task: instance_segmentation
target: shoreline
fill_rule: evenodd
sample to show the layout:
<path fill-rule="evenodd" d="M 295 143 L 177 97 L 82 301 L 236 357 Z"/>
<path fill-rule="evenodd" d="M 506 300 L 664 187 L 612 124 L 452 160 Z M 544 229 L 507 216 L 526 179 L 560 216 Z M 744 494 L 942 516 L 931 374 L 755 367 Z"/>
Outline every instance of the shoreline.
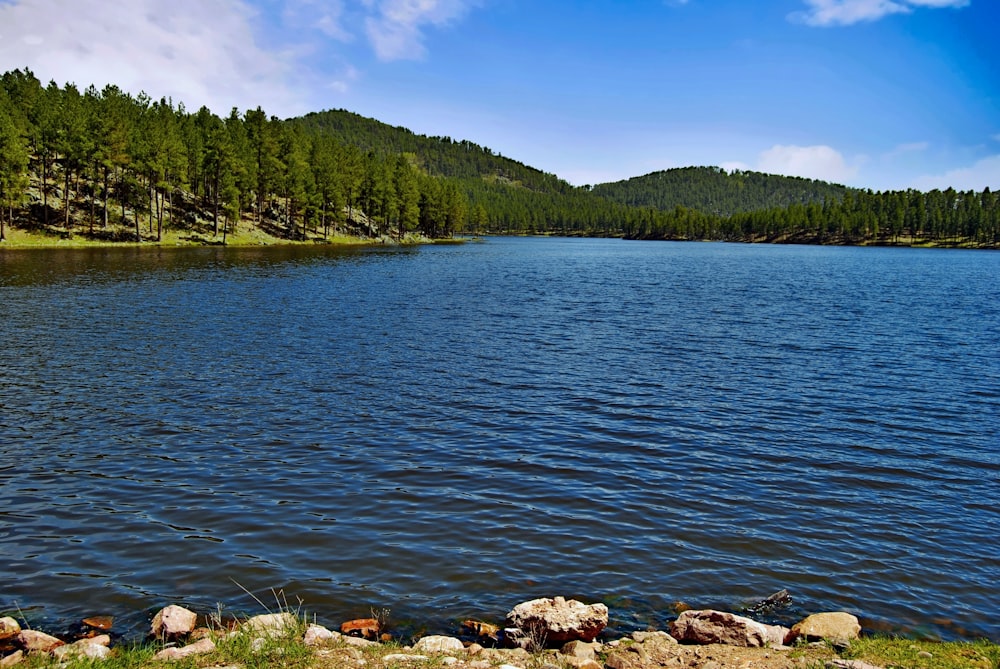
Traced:
<path fill-rule="evenodd" d="M 637 630 L 626 634 L 608 634 L 609 608 L 601 603 L 588 604 L 559 597 L 537 599 L 515 605 L 503 621 L 465 620 L 440 633 L 423 627 L 415 634 L 398 633 L 387 621 L 387 611 L 372 611 L 372 618 L 348 620 L 330 627 L 299 608 L 290 609 L 280 592 L 275 593 L 278 612 L 227 617 L 220 612 L 196 612 L 172 603 L 145 620 L 149 632 L 137 639 L 115 632 L 115 617 L 101 614 L 82 619 L 74 631 L 54 636 L 21 623 L 0 611 L 0 667 L 45 667 L 76 660 L 135 668 L 162 666 L 164 662 L 184 660 L 187 667 L 246 666 L 281 666 L 315 669 L 410 666 L 416 663 L 465 669 L 656 669 L 673 666 L 701 669 L 889 669 L 896 667 L 995 669 L 1000 666 L 1000 645 L 992 641 L 943 641 L 867 634 L 855 616 L 841 612 L 811 613 L 789 628 L 762 623 L 755 620 L 772 608 L 786 607 L 792 600 L 784 590 L 739 613 L 707 609 L 679 611 L 664 629 Z"/>

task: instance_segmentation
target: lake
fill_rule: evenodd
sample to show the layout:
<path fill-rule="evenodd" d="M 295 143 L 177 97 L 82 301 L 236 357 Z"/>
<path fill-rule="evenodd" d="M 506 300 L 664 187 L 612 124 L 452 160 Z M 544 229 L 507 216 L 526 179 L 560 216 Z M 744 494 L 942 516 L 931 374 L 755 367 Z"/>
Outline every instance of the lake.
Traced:
<path fill-rule="evenodd" d="M 865 628 L 957 639 L 1000 634 L 1000 252 L 491 237 L 482 243 L 398 248 L 113 249 L 0 251 L 0 612 L 21 611 L 34 625 L 59 631 L 86 615 L 112 614 L 125 635 L 145 632 L 151 612 L 171 602 L 209 611 L 262 612 L 243 587 L 272 606 L 272 589 L 330 626 L 385 608 L 398 630 L 453 632 L 464 617 L 498 621 L 520 600 L 559 594 L 610 605 L 613 633 L 667 625 L 675 603 L 737 610 L 786 587 L 794 603 L 772 617 L 787 624 L 812 611 L 846 610 L 861 616 Z"/>

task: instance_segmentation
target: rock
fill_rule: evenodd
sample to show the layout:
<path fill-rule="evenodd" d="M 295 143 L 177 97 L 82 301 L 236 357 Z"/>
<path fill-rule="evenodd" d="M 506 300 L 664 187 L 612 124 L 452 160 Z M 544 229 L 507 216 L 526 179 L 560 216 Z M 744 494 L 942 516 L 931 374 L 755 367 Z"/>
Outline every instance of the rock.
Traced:
<path fill-rule="evenodd" d="M 882 669 L 882 667 L 864 662 L 860 660 L 853 660 L 836 659 L 827 661 L 825 666 L 831 669 Z"/>
<path fill-rule="evenodd" d="M 21 632 L 21 628 L 18 622 L 13 617 L 2 617 L 0 620 L 0 640 L 8 639 L 16 636 Z"/>
<path fill-rule="evenodd" d="M 303 643 L 308 646 L 315 646 L 336 641 L 342 637 L 341 633 L 334 632 L 322 626 L 315 624 L 310 624 L 307 629 L 304 636 Z"/>
<path fill-rule="evenodd" d="M 528 601 L 517 605 L 507 614 L 507 619 L 511 626 L 521 629 L 540 645 L 553 644 L 562 644 L 573 640 L 592 641 L 608 625 L 608 608 L 602 603 L 587 605 L 575 600 L 566 600 L 560 596 L 552 599 L 545 598 Z"/>
<path fill-rule="evenodd" d="M 340 640 L 349 645 L 359 647 L 370 647 L 378 645 L 377 642 L 370 640 L 358 637 L 347 635 L 341 635 Z"/>
<path fill-rule="evenodd" d="M 466 620 L 461 622 L 461 628 L 464 633 L 481 638 L 487 638 L 494 641 L 498 640 L 498 636 L 500 629 L 498 626 L 483 622 L 474 620 Z"/>
<path fill-rule="evenodd" d="M 662 631 L 655 631 L 651 632 L 645 631 L 636 631 L 631 633 L 631 637 L 635 642 L 643 643 L 648 641 L 663 642 L 670 644 L 678 644 L 677 639 L 666 632 Z"/>
<path fill-rule="evenodd" d="M 287 634 L 296 630 L 298 626 L 298 621 L 293 614 L 286 612 L 285 613 L 269 614 L 265 614 L 252 617 L 245 622 L 241 627 L 258 636 L 275 637 L 281 636 Z"/>
<path fill-rule="evenodd" d="M 103 616 L 94 616 L 85 618 L 81 621 L 83 625 L 96 629 L 104 631 L 111 630 L 113 623 L 113 616 L 101 615 Z"/>
<path fill-rule="evenodd" d="M 19 646 L 26 652 L 38 652 L 47 653 L 64 644 L 61 640 L 45 633 L 33 630 L 22 630 L 18 635 Z"/>
<path fill-rule="evenodd" d="M 730 613 L 711 610 L 691 610 L 683 612 L 675 621 L 670 623 L 670 634 L 680 642 L 703 644 L 711 644 L 715 643 L 748 647 L 761 647 L 769 645 L 782 645 L 791 633 L 787 628 L 762 624 L 747 618 Z"/>
<path fill-rule="evenodd" d="M 158 638 L 170 638 L 188 634 L 195 629 L 197 615 L 188 609 L 175 605 L 170 605 L 160 610 L 154 617 L 151 626 L 151 635 Z"/>
<path fill-rule="evenodd" d="M 602 664 L 601 664 L 594 659 L 587 659 L 572 657 L 563 658 L 565 664 L 574 669 L 604 669 Z"/>
<path fill-rule="evenodd" d="M 18 650 L 13 653 L 0 659 L 0 669 L 8 669 L 20 663 L 24 658 L 24 651 Z"/>
<path fill-rule="evenodd" d="M 523 669 L 520 667 L 515 665 L 509 664 L 502 664 L 497 668 L 500 669 Z"/>
<path fill-rule="evenodd" d="M 476 655 L 484 650 L 483 646 L 477 643 L 472 643 L 465 649 L 467 654 L 470 656 Z"/>
<path fill-rule="evenodd" d="M 413 650 L 418 652 L 433 653 L 447 653 L 465 650 L 462 641 L 453 637 L 433 635 L 421 638 L 413 647 Z"/>
<path fill-rule="evenodd" d="M 607 657 L 605 664 L 610 669 L 636 669 L 642 666 L 642 661 L 636 654 L 623 651 L 616 651 Z"/>
<path fill-rule="evenodd" d="M 429 660 L 427 656 L 416 654 L 409 654 L 395 653 L 386 655 L 382 658 L 382 662 L 387 665 L 400 662 L 423 662 Z"/>
<path fill-rule="evenodd" d="M 801 636 L 809 640 L 820 639 L 836 643 L 846 643 L 853 639 L 859 638 L 861 627 L 857 618 L 847 612 L 831 612 L 811 615 L 794 625 L 791 631 L 795 637 Z"/>
<path fill-rule="evenodd" d="M 215 643 L 210 639 L 203 639 L 183 647 L 175 647 L 167 648 L 161 651 L 154 656 L 154 660 L 159 660 L 174 661 L 197 655 L 207 654 L 213 652 L 216 648 Z"/>
<path fill-rule="evenodd" d="M 380 625 L 377 619 L 371 618 L 366 619 L 357 619 L 345 622 L 341 626 L 341 633 L 351 636 L 360 637 L 367 639 L 374 639 L 378 638 L 380 630 Z"/>
<path fill-rule="evenodd" d="M 560 650 L 562 656 L 580 659 L 587 659 L 592 660 L 596 658 L 596 652 L 600 649 L 600 644 L 594 644 L 576 640 L 564 644 Z"/>
<path fill-rule="evenodd" d="M 102 635 L 95 637 L 81 640 L 69 645 L 59 646 L 52 651 L 52 655 L 59 660 L 68 660 L 82 658 L 99 660 L 100 659 L 106 659 L 111 653 L 110 646 L 110 637 L 107 635 Z"/>

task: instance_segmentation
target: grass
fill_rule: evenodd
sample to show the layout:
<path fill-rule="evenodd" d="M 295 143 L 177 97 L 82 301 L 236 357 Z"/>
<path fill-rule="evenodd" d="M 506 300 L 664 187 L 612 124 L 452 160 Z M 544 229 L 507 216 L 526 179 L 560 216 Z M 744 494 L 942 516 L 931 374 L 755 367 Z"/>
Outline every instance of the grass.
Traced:
<path fill-rule="evenodd" d="M 110 657 L 104 660 L 76 659 L 62 664 L 47 656 L 28 656 L 18 667 L 25 669 L 49 669 L 58 666 L 62 669 L 208 669 L 222 667 L 239 667 L 243 669 L 269 669 L 273 667 L 292 669 L 344 669 L 364 666 L 373 669 L 415 667 L 422 669 L 442 668 L 455 663 L 444 656 L 433 656 L 424 661 L 406 662 L 385 658 L 408 651 L 396 642 L 361 648 L 338 642 L 316 648 L 306 647 L 301 640 L 308 623 L 305 617 L 296 617 L 299 624 L 273 636 L 259 636 L 243 629 L 228 635 L 222 630 L 216 632 L 216 651 L 174 662 L 155 661 L 153 657 L 163 644 L 151 642 L 116 647 Z M 839 654 L 846 659 L 856 659 L 887 669 L 1000 669 L 1000 646 L 989 642 L 937 642 L 881 637 L 869 637 L 852 642 L 849 649 Z M 521 655 L 519 660 L 493 658 L 491 666 L 510 663 L 530 669 L 534 667 L 563 667 L 562 663 L 553 651 L 538 650 L 527 656 Z M 805 666 L 824 666 L 814 653 L 799 660 Z M 795 649 L 787 657 L 794 659 L 799 649 Z"/>
<path fill-rule="evenodd" d="M 858 659 L 887 668 L 896 667 L 911 669 L 1000 669 L 1000 646 L 989 641 L 967 642 L 950 642 L 918 641 L 878 636 L 873 636 L 854 641 L 848 650 L 843 653 L 844 657 Z"/>

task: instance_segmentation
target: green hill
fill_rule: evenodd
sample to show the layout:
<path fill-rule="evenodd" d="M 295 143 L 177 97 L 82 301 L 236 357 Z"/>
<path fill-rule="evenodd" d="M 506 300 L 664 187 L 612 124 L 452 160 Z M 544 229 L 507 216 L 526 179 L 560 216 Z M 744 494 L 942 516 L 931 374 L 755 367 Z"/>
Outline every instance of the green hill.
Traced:
<path fill-rule="evenodd" d="M 688 167 L 661 171 L 621 181 L 594 186 L 592 192 L 609 200 L 630 206 L 649 207 L 668 212 L 679 206 L 726 218 L 738 213 L 786 207 L 797 204 L 840 200 L 849 189 L 844 186 L 806 178 L 780 176 L 750 171 L 737 171 L 729 172 L 717 167 Z"/>

